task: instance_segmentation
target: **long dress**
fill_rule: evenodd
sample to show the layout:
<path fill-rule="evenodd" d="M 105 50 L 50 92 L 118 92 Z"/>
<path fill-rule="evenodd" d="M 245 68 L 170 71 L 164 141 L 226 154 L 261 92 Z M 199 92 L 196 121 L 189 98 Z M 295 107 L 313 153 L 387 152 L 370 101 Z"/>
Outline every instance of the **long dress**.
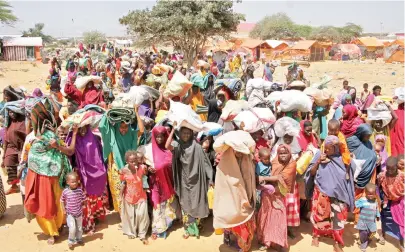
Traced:
<path fill-rule="evenodd" d="M 6 210 L 7 205 L 6 202 L 6 198 L 4 189 L 2 179 L 0 174 L 0 218 L 2 217 Z"/>
<path fill-rule="evenodd" d="M 172 142 L 174 149 L 174 155 L 172 163 L 173 173 L 174 188 L 179 200 L 183 215 L 183 223 L 186 236 L 190 235 L 199 237 L 199 229 L 200 219 L 205 218 L 209 215 L 208 202 L 207 196 L 208 186 L 212 181 L 212 167 L 208 157 L 204 152 L 201 146 L 191 139 L 190 142 L 185 143 L 181 141 L 179 142 Z"/>

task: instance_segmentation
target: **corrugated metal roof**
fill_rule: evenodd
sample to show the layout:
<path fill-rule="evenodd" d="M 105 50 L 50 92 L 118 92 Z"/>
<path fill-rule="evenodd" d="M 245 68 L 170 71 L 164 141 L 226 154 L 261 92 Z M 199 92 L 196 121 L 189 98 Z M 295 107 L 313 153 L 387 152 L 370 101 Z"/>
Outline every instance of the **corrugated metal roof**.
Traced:
<path fill-rule="evenodd" d="M 15 38 L 18 37 L 22 37 L 22 35 L 2 35 L 1 33 L 0 38 L 1 39 L 3 39 L 7 37 Z"/>
<path fill-rule="evenodd" d="M 304 41 L 300 41 L 291 48 L 291 49 L 298 50 L 305 50 L 310 49 L 310 47 L 318 41 L 315 40 L 302 40 Z"/>
<path fill-rule="evenodd" d="M 42 46 L 42 38 L 40 37 L 5 37 L 3 40 L 3 45 L 4 47 L 11 46 Z"/>
<path fill-rule="evenodd" d="M 267 45 L 268 44 L 273 48 L 275 48 L 281 45 L 282 44 L 286 44 L 287 46 L 289 45 L 285 42 L 280 40 L 266 40 Z"/>

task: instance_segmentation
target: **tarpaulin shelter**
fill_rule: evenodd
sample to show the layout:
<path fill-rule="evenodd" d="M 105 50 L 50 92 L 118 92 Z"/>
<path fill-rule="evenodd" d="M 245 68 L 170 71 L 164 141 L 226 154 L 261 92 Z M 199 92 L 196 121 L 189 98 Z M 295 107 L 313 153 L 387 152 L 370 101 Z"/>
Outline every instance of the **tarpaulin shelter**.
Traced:
<path fill-rule="evenodd" d="M 266 56 L 266 59 L 275 59 L 276 57 L 276 56 L 289 47 L 287 43 L 283 41 L 279 40 L 266 40 L 266 42 L 270 47 L 270 49 L 263 49 L 262 52 L 264 52 Z"/>
<path fill-rule="evenodd" d="M 384 48 L 384 60 L 386 63 L 399 62 L 404 63 L 404 40 L 395 40 Z"/>
<path fill-rule="evenodd" d="M 384 46 L 383 42 L 374 37 L 362 37 L 354 40 L 350 43 L 358 45 L 361 50 L 362 55 L 366 56 L 366 58 L 374 58 L 380 55 L 382 55 L 382 50 Z"/>
<path fill-rule="evenodd" d="M 253 59 L 255 60 L 259 60 L 261 53 L 262 50 L 271 49 L 271 48 L 264 40 L 252 39 L 248 38 L 250 39 L 244 39 L 240 47 L 244 48 L 250 51 L 249 55 L 250 54 L 251 54 Z"/>
<path fill-rule="evenodd" d="M 41 60 L 41 48 L 43 45 L 41 37 L 3 37 L 1 40 L 2 44 L 3 58 L 7 61 L 23 61 L 31 59 Z"/>
<path fill-rule="evenodd" d="M 359 47 L 355 44 L 336 44 L 332 46 L 331 50 L 331 54 L 332 60 L 342 60 L 357 59 L 361 57 L 361 51 Z"/>
<path fill-rule="evenodd" d="M 307 60 L 310 61 L 319 61 L 324 60 L 325 50 L 325 46 L 321 44 L 315 40 L 304 40 L 298 42 L 292 47 L 287 50 L 286 49 L 282 55 L 282 59 Z"/>

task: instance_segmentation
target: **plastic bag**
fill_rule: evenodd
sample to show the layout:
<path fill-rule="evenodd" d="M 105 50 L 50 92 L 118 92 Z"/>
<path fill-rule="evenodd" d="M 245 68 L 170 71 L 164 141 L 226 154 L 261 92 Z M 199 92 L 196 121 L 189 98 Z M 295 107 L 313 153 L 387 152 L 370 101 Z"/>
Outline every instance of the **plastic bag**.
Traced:
<path fill-rule="evenodd" d="M 354 181 L 357 182 L 357 178 L 360 173 L 363 166 L 366 160 L 362 160 L 354 159 L 352 157 L 351 161 L 351 165 L 352 169 L 354 172 Z"/>
<path fill-rule="evenodd" d="M 221 136 L 216 139 L 213 145 L 214 150 L 219 153 L 222 153 L 226 151 L 229 147 L 238 152 L 240 152 L 244 154 L 248 154 L 253 153 L 256 143 L 248 132 L 247 132 L 239 130 L 235 131 L 232 131 L 228 132 Z"/>
<path fill-rule="evenodd" d="M 404 103 L 405 99 L 405 88 L 403 87 L 399 87 L 394 90 L 394 97 L 395 97 L 398 104 Z"/>
<path fill-rule="evenodd" d="M 293 111 L 295 110 L 303 112 L 308 112 L 312 110 L 312 102 L 310 98 L 303 92 L 296 90 L 286 90 L 282 92 L 282 94 L 279 107 L 280 111 L 285 112 Z"/>
<path fill-rule="evenodd" d="M 117 95 L 114 100 L 111 104 L 112 108 L 134 108 L 134 106 L 130 96 L 128 93 L 121 93 Z"/>
<path fill-rule="evenodd" d="M 84 90 L 89 81 L 93 81 L 94 84 L 98 84 L 101 83 L 101 77 L 97 76 L 86 76 L 78 78 L 77 78 L 74 84 L 75 84 L 76 88 L 80 90 Z"/>
<path fill-rule="evenodd" d="M 389 124 L 392 119 L 392 117 L 391 113 L 389 109 L 385 104 L 378 100 L 376 100 L 367 110 L 367 120 L 371 121 L 382 120 L 383 122 L 383 127 L 384 127 Z"/>
<path fill-rule="evenodd" d="M 261 126 L 259 118 L 253 113 L 251 111 L 247 110 L 248 111 L 243 111 L 238 114 L 233 120 L 233 122 L 239 127 L 237 128 L 241 128 L 242 122 L 244 126 L 243 129 L 243 130 L 247 132 L 252 133 L 256 132 L 261 129 Z"/>
<path fill-rule="evenodd" d="M 222 132 L 223 129 L 221 125 L 217 123 L 211 122 L 204 122 L 202 131 L 208 135 L 209 136 L 215 136 Z"/>
<path fill-rule="evenodd" d="M 62 95 L 62 96 L 66 97 L 66 93 L 64 91 L 65 86 L 67 82 L 68 78 L 67 76 L 63 76 L 61 79 L 60 87 L 60 91 Z"/>
<path fill-rule="evenodd" d="M 128 94 L 131 100 L 133 105 L 138 105 L 142 104 L 145 100 L 149 100 L 150 99 L 150 95 L 148 91 L 144 88 L 140 86 L 132 86 L 129 91 Z"/>
<path fill-rule="evenodd" d="M 229 121 L 236 117 L 240 112 L 248 109 L 249 107 L 248 102 L 243 100 L 230 100 L 226 102 L 225 106 L 222 110 L 222 112 L 220 118 L 225 121 Z"/>
<path fill-rule="evenodd" d="M 196 114 L 196 112 L 192 110 L 192 108 L 188 105 L 170 100 L 170 109 L 167 115 L 166 115 L 170 122 L 177 122 L 177 128 L 185 127 L 190 129 L 196 132 L 200 132 L 203 128 L 203 125 L 200 119 L 200 116 Z"/>
<path fill-rule="evenodd" d="M 180 71 L 176 71 L 171 80 L 168 84 L 164 92 L 164 96 L 168 98 L 174 97 L 175 96 L 184 97 L 192 86 L 193 85 Z"/>
<path fill-rule="evenodd" d="M 282 137 L 286 134 L 287 134 L 291 136 L 295 136 L 295 137 L 299 135 L 300 127 L 299 123 L 295 120 L 289 117 L 282 117 L 275 122 L 274 129 L 275 133 L 277 137 Z"/>
<path fill-rule="evenodd" d="M 271 91 L 271 88 L 273 84 L 272 82 L 266 81 L 264 79 L 260 78 L 256 78 L 252 79 L 249 79 L 246 85 L 246 94 L 248 98 L 254 89 L 260 89 L 266 91 Z"/>

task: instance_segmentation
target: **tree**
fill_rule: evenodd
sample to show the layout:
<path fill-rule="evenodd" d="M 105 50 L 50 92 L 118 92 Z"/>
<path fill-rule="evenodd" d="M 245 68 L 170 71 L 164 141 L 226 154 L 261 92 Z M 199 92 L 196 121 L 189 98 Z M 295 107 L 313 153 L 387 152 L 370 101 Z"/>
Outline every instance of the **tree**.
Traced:
<path fill-rule="evenodd" d="M 0 23 L 7 24 L 9 25 L 17 21 L 18 20 L 16 16 L 14 15 L 10 9 L 12 7 L 9 3 L 4 0 L 0 0 Z"/>
<path fill-rule="evenodd" d="M 83 39 L 85 44 L 99 44 L 107 42 L 107 40 L 105 34 L 95 30 L 94 31 L 84 32 L 83 35 Z"/>
<path fill-rule="evenodd" d="M 254 29 L 251 31 L 250 36 L 255 38 L 259 38 L 263 40 L 271 39 L 275 39 L 292 38 L 297 36 L 297 27 L 293 21 L 284 13 L 277 13 L 270 16 L 265 17 L 255 25 Z"/>
<path fill-rule="evenodd" d="M 317 40 L 320 41 L 329 41 L 341 43 L 341 38 L 340 29 L 336 27 L 330 26 L 322 26 L 318 28 L 314 28 L 312 34 L 308 37 L 311 39 Z"/>
<path fill-rule="evenodd" d="M 165 42 L 171 42 L 173 46 L 181 49 L 189 66 L 191 66 L 209 38 L 216 36 L 220 36 L 227 37 L 231 31 L 236 31 L 237 27 L 241 20 L 244 20 L 244 15 L 232 12 L 233 2 L 229 0 L 222 1 L 158 1 L 156 5 L 150 10 L 149 9 L 132 11 L 118 20 L 119 22 L 127 27 L 128 33 L 138 36 L 137 44 L 144 46 Z"/>
<path fill-rule="evenodd" d="M 340 28 L 341 38 L 343 43 L 348 43 L 354 39 L 354 38 L 359 37 L 361 36 L 363 32 L 363 28 L 361 26 L 351 23 L 346 23 L 346 25 L 345 26 Z"/>
<path fill-rule="evenodd" d="M 44 27 L 44 24 L 42 23 L 36 23 L 34 26 L 34 28 L 29 28 L 28 31 L 23 31 L 23 37 L 41 37 L 45 43 L 49 43 L 52 42 L 53 38 L 51 36 L 47 35 L 45 35 L 42 31 Z"/>
<path fill-rule="evenodd" d="M 302 37 L 306 38 L 310 36 L 314 28 L 308 25 L 299 25 L 295 24 L 295 32 L 297 37 Z"/>

